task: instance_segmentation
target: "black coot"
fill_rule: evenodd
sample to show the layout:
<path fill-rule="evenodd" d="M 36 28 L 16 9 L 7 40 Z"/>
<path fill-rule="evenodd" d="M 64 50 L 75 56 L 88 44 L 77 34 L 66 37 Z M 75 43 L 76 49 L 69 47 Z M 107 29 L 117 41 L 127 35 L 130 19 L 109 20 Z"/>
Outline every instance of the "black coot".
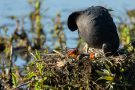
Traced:
<path fill-rule="evenodd" d="M 79 36 L 83 39 L 88 43 L 89 47 L 101 49 L 103 49 L 104 52 L 106 56 L 109 56 L 114 54 L 117 50 L 119 46 L 119 37 L 118 35 L 116 26 L 110 14 L 109 13 L 108 9 L 105 8 L 101 6 L 93 6 L 81 11 L 79 11 L 73 12 L 73 13 L 69 15 L 67 24 L 68 24 L 69 29 L 72 31 L 74 31 L 78 29 Z"/>

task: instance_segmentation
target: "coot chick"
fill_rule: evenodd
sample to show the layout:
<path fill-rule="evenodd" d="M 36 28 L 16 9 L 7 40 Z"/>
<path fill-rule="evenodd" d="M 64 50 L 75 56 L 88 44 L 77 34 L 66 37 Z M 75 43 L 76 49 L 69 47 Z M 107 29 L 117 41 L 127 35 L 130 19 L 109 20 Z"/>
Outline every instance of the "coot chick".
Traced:
<path fill-rule="evenodd" d="M 118 35 L 116 26 L 110 14 L 109 15 L 109 10 L 101 6 L 93 6 L 81 11 L 76 11 L 69 15 L 67 25 L 68 23 L 68 28 L 72 31 L 74 31 L 78 29 L 79 36 L 86 41 L 89 46 L 90 47 L 98 49 L 103 49 L 104 54 L 105 52 L 105 56 L 107 56 L 114 55 L 119 47 L 119 37 Z"/>

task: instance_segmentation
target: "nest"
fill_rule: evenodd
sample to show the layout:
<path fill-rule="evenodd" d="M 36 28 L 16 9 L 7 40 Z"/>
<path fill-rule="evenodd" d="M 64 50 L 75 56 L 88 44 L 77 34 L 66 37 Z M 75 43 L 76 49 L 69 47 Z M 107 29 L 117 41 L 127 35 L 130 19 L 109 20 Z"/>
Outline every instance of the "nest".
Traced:
<path fill-rule="evenodd" d="M 113 56 L 108 57 L 104 57 L 104 55 L 101 55 L 100 57 L 92 59 L 89 58 L 88 54 L 77 54 L 79 55 L 75 58 L 71 57 L 66 53 L 65 54 L 66 51 L 62 52 L 64 51 L 61 52 L 54 50 L 54 52 L 52 53 L 41 54 L 42 58 L 41 60 L 37 60 L 35 61 L 41 64 L 41 63 L 45 66 L 44 69 L 44 75 L 48 77 L 47 80 L 43 83 L 45 83 L 45 85 L 49 85 L 53 87 L 57 87 L 59 89 L 65 89 L 69 88 L 77 90 L 75 89 L 102 90 L 114 89 L 121 90 L 129 89 L 131 90 L 134 88 L 135 82 L 135 54 L 133 53 L 129 54 L 125 54 L 113 57 Z M 49 72 L 49 76 L 48 76 L 48 72 Z"/>

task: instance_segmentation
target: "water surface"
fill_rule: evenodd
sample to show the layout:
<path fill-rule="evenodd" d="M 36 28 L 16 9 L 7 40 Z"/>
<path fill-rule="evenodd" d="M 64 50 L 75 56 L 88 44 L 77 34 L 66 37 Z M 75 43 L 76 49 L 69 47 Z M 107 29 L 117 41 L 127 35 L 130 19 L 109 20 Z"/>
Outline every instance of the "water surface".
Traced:
<path fill-rule="evenodd" d="M 91 6 L 96 6 L 98 5 L 115 10 L 110 13 L 113 15 L 115 23 L 119 22 L 120 21 L 116 18 L 115 17 L 119 16 L 123 19 L 127 18 L 126 14 L 126 10 L 128 10 L 135 9 L 135 0 L 99 0 L 43 0 L 41 12 L 45 15 L 42 20 L 42 22 L 44 25 L 44 29 L 46 32 L 50 32 L 48 31 L 53 28 L 52 18 L 54 18 L 58 12 L 60 12 L 62 17 L 62 21 L 66 23 L 68 17 L 68 15 L 74 11 L 83 9 L 87 8 Z M 10 16 L 16 16 L 20 19 L 24 16 L 28 16 L 31 11 L 32 9 L 30 5 L 28 4 L 27 0 L 0 0 L 0 26 L 3 25 L 9 25 L 8 28 L 9 28 L 8 35 L 11 36 L 15 29 L 15 20 L 12 20 L 6 17 Z M 76 32 L 72 32 L 69 30 L 68 29 L 66 24 L 64 26 L 67 39 L 67 46 L 71 48 L 76 47 L 77 41 L 76 41 L 71 38 L 77 38 L 78 36 L 77 30 Z M 28 30 L 30 29 L 30 22 L 28 18 L 28 17 L 25 20 L 25 28 Z M 17 65 L 20 65 L 19 61 L 17 61 Z M 0 32 L 0 35 L 2 35 L 2 32 Z M 51 36 L 47 35 L 48 38 Z M 46 12 L 45 9 L 48 9 Z M 29 33 L 28 31 L 26 32 Z M 49 41 L 48 44 L 49 46 Z M 23 64 L 25 63 L 24 61 Z"/>

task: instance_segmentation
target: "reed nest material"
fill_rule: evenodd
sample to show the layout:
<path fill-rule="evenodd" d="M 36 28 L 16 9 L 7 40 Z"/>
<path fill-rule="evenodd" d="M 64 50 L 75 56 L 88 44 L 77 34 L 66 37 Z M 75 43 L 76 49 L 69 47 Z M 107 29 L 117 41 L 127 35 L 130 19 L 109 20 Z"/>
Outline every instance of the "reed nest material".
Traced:
<path fill-rule="evenodd" d="M 99 58 L 91 59 L 86 55 L 87 56 L 83 55 L 84 56 L 79 55 L 76 59 L 71 58 L 65 53 L 57 51 L 54 51 L 56 52 L 43 54 L 40 56 L 42 57 L 41 60 L 36 60 L 33 62 L 37 63 L 37 62 L 43 65 L 44 65 L 44 75 L 47 75 L 48 72 L 51 72 L 51 75 L 47 76 L 47 78 L 44 83 L 46 84 L 44 85 L 49 85 L 53 87 L 56 87 L 60 89 L 65 89 L 70 88 L 74 90 L 79 89 L 90 90 L 107 90 L 112 89 L 112 90 L 116 89 L 119 90 L 123 90 L 127 89 L 134 90 L 135 80 L 135 53 L 125 54 L 113 57 L 107 57 L 107 58 L 103 56 Z"/>

